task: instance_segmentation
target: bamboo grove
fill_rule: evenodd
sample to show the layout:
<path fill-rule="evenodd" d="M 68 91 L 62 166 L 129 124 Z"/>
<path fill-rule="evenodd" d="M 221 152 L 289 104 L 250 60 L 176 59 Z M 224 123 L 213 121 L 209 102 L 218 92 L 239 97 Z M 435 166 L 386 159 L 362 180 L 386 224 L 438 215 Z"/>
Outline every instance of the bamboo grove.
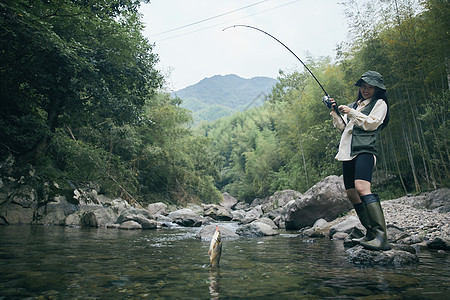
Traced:
<path fill-rule="evenodd" d="M 0 172 L 3 177 L 12 158 L 16 163 L 15 172 L 34 170 L 32 178 L 44 193 L 61 193 L 61 189 L 70 190 L 74 184 L 93 182 L 100 184 L 104 192 L 144 203 L 163 201 L 174 203 L 218 201 L 222 191 L 246 201 L 268 196 L 278 190 L 293 189 L 303 192 L 327 175 L 341 175 L 340 164 L 334 160 L 340 133 L 333 128 L 328 110 L 321 102 L 322 92 L 307 72 L 300 70 L 290 73 L 280 70 L 278 82 L 262 106 L 192 128 L 192 118 L 190 112 L 180 107 L 181 99 L 173 99 L 164 89 L 164 78 L 155 68 L 158 58 L 150 42 L 142 36 L 143 25 L 138 10 L 140 1 L 105 0 L 61 1 L 1 0 L 0 5 L 0 128 Z M 450 11 L 448 1 L 374 0 L 367 1 L 345 0 L 345 6 L 350 30 L 348 40 L 337 47 L 337 58 L 310 58 L 306 63 L 339 104 L 352 103 L 357 93 L 354 83 L 366 70 L 375 70 L 384 75 L 391 111 L 390 125 L 382 131 L 380 142 L 381 154 L 377 162 L 374 187 L 384 198 L 412 193 L 418 193 L 450 185 L 449 120 L 450 79 L 449 34 Z"/>
<path fill-rule="evenodd" d="M 422 3 L 411 1 L 346 1 L 345 5 L 351 31 L 348 42 L 339 45 L 337 62 L 331 63 L 329 59 L 313 60 L 307 63 L 330 94 L 342 105 L 355 101 L 357 89 L 353 84 L 366 70 L 375 70 L 383 74 L 387 84 L 391 115 L 390 125 L 381 133 L 380 146 L 381 154 L 376 167 L 374 187 L 384 198 L 422 192 L 441 187 L 449 186 L 449 108 L 449 74 L 450 70 L 449 51 L 449 6 L 447 1 L 426 1 Z M 213 140 L 215 149 L 223 159 L 219 188 L 248 201 L 256 197 L 264 197 L 280 189 L 295 189 L 303 192 L 326 175 L 341 174 L 340 165 L 333 160 L 340 135 L 332 126 L 328 112 L 321 102 L 322 92 L 305 70 L 291 74 L 280 73 L 279 82 L 263 107 L 220 120 L 213 124 L 204 124 L 200 131 Z"/>

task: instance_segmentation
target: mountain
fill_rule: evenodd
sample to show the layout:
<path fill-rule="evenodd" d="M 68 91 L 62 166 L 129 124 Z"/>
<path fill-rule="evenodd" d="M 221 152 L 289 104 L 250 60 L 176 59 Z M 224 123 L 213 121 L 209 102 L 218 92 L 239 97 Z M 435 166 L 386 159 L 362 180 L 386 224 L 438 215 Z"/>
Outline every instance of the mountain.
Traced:
<path fill-rule="evenodd" d="M 178 97 L 183 100 L 182 106 L 192 111 L 195 123 L 206 120 L 211 121 L 215 120 L 221 117 L 230 115 L 235 112 L 240 111 L 256 106 L 260 105 L 264 102 L 265 98 L 271 91 L 277 80 L 269 77 L 255 77 L 248 80 L 232 74 L 230 75 L 218 75 L 208 78 L 206 78 L 195 84 L 174 92 L 173 95 Z"/>

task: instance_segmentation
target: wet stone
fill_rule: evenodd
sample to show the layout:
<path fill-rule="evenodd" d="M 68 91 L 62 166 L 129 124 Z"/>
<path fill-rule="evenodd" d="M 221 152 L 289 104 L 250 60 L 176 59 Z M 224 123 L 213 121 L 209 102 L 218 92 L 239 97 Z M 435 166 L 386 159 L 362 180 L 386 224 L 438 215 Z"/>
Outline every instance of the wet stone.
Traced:
<path fill-rule="evenodd" d="M 407 251 L 394 249 L 386 251 L 377 251 L 364 249 L 362 246 L 356 246 L 347 250 L 348 258 L 350 262 L 357 265 L 372 266 L 399 266 L 415 264 L 419 262 L 418 256 Z"/>

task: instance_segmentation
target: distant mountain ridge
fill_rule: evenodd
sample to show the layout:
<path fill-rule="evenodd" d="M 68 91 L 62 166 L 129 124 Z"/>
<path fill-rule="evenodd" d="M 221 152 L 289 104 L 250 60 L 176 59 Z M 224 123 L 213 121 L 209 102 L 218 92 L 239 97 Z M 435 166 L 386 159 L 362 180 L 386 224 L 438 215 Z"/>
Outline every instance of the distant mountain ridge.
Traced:
<path fill-rule="evenodd" d="M 192 111 L 195 123 L 205 120 L 211 121 L 251 107 L 260 105 L 264 102 L 265 96 L 270 93 L 277 80 L 269 77 L 256 77 L 249 79 L 242 78 L 233 74 L 228 75 L 216 75 L 210 78 L 206 78 L 195 84 L 175 92 L 172 94 L 183 100 L 182 106 Z"/>

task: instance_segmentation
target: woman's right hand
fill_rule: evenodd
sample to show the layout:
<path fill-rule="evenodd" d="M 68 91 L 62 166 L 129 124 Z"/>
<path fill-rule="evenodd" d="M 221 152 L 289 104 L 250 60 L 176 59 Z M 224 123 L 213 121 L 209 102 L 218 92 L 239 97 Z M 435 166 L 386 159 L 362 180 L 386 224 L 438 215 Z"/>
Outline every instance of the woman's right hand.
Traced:
<path fill-rule="evenodd" d="M 329 99 L 331 103 L 332 107 L 336 106 L 336 102 L 334 98 L 329 98 Z"/>

